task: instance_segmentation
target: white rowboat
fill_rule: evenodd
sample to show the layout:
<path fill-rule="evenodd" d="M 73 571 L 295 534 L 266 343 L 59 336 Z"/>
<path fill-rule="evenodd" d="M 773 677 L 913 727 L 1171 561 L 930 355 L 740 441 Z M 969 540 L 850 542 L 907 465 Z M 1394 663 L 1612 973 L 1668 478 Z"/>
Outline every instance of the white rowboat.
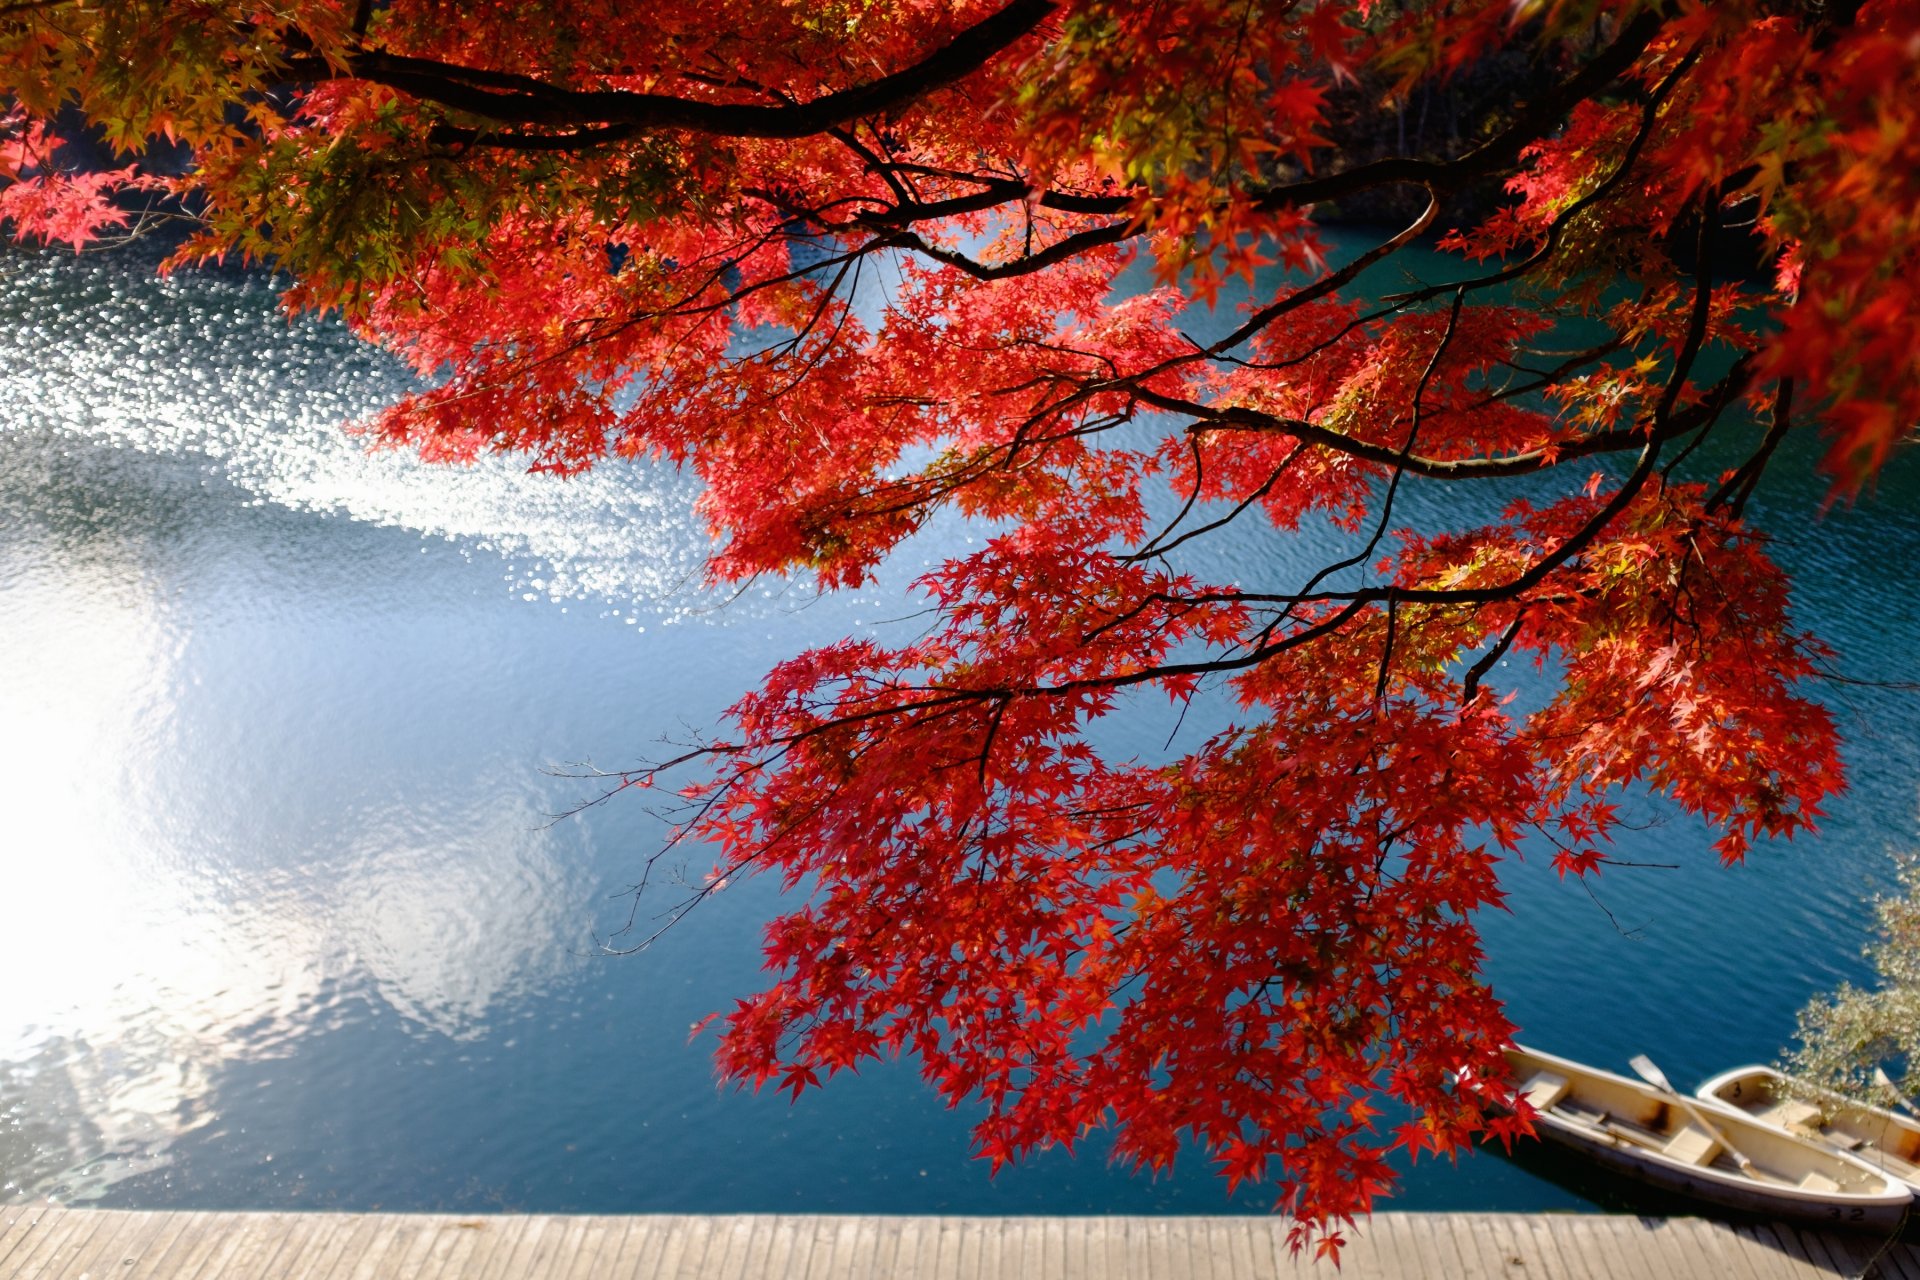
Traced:
<path fill-rule="evenodd" d="M 1739 1109 L 1677 1097 L 1646 1083 L 1517 1045 L 1506 1052 L 1513 1089 L 1536 1109 L 1535 1130 L 1539 1137 L 1574 1148 L 1620 1173 L 1663 1191 L 1736 1212 L 1818 1226 L 1893 1231 L 1903 1222 L 1913 1194 L 1905 1183 L 1846 1154 L 1762 1123 Z"/>
<path fill-rule="evenodd" d="M 1920 1120 L 1807 1086 L 1794 1087 L 1789 1078 L 1768 1066 L 1746 1066 L 1727 1071 L 1701 1084 L 1698 1097 L 1745 1113 L 1757 1122 L 1843 1152 L 1902 1181 L 1920 1193 Z"/>

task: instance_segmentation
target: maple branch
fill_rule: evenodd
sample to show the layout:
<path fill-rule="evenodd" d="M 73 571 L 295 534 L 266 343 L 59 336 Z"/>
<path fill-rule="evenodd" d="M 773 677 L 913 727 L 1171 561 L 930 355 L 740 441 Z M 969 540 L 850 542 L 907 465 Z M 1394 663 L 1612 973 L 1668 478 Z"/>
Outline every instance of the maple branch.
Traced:
<path fill-rule="evenodd" d="M 1463 681 L 1461 699 L 1462 705 L 1470 703 L 1476 698 L 1480 683 L 1507 652 L 1518 638 L 1525 620 L 1527 611 L 1524 605 L 1496 644 L 1469 669 Z"/>
<path fill-rule="evenodd" d="M 1241 430 L 1282 434 L 1355 458 L 1431 479 L 1448 480 L 1513 477 L 1543 471 L 1570 459 L 1626 450 L 1649 442 L 1669 440 L 1697 428 L 1707 420 L 1706 409 L 1700 405 L 1671 416 L 1664 426 L 1616 428 L 1506 456 L 1442 459 L 1402 454 L 1391 446 L 1374 444 L 1301 419 L 1286 418 L 1243 406 L 1214 407 L 1141 388 L 1135 394 L 1143 403 L 1196 418 L 1189 431 Z"/>
<path fill-rule="evenodd" d="M 302 82 L 354 79 L 379 84 L 456 111 L 500 124 L 571 128 L 586 132 L 559 136 L 515 136 L 449 126 L 436 127 L 433 141 L 551 150 L 601 144 L 656 130 L 675 130 L 726 137 L 784 139 L 813 136 L 862 117 L 886 114 L 965 78 L 1036 29 L 1055 8 L 1051 0 L 1015 0 L 953 37 L 946 45 L 903 70 L 805 102 L 779 105 L 710 102 L 631 90 L 575 90 L 532 77 L 371 50 L 354 52 L 337 66 L 314 54 L 286 58 L 282 70 L 290 80 Z"/>
<path fill-rule="evenodd" d="M 1795 386 L 1793 378 L 1784 378 L 1778 385 L 1769 428 L 1760 446 L 1718 489 L 1707 502 L 1706 510 L 1711 513 L 1725 504 L 1733 518 L 1740 518 L 1767 464 L 1789 430 Z"/>
<path fill-rule="evenodd" d="M 1559 119 L 1630 69 L 1668 20 L 1655 8 L 1648 8 L 1622 29 L 1616 39 L 1573 76 L 1534 100 L 1501 134 L 1462 156 L 1441 162 L 1394 156 L 1317 178 L 1292 183 L 1258 194 L 1256 205 L 1263 211 L 1274 211 L 1341 199 L 1374 187 L 1389 185 L 1418 185 L 1450 192 L 1491 176 L 1518 159 L 1523 148 L 1547 135 Z"/>
<path fill-rule="evenodd" d="M 932 245 L 913 231 L 901 231 L 880 239 L 874 247 L 904 248 L 955 268 L 976 279 L 988 281 L 1028 275 L 1072 258 L 1085 250 L 1119 242 L 1139 233 L 1139 224 L 1129 221 L 1119 221 L 1071 234 L 1039 250 L 1001 264 L 985 264 L 956 251 Z"/>

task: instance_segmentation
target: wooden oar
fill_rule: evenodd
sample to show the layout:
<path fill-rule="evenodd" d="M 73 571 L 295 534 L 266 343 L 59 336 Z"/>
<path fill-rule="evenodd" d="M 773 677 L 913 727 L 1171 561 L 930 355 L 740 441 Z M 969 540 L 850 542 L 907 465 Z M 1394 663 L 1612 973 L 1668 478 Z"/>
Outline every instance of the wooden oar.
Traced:
<path fill-rule="evenodd" d="M 1750 1159 L 1729 1141 L 1723 1132 L 1708 1119 L 1692 1101 L 1678 1091 L 1648 1056 L 1641 1054 L 1631 1058 L 1628 1062 L 1636 1074 L 1678 1103 L 1687 1116 L 1731 1155 L 1742 1172 L 1750 1176 L 1757 1176 L 1758 1172 Z"/>
<path fill-rule="evenodd" d="M 1920 1109 L 1910 1102 L 1883 1068 L 1876 1065 L 1873 1071 L 1874 1080 L 1887 1091 L 1896 1106 L 1911 1115 L 1920 1117 Z"/>

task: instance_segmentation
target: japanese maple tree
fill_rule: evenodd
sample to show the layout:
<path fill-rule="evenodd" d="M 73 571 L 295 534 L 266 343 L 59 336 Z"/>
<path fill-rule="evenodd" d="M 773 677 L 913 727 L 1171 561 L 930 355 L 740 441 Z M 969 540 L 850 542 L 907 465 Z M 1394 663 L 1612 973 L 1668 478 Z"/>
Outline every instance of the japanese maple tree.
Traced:
<path fill-rule="evenodd" d="M 1390 1150 L 1449 1152 L 1480 1131 L 1519 1132 L 1499 1056 L 1512 1031 L 1481 975 L 1474 912 L 1500 901 L 1498 858 L 1542 832 L 1564 872 L 1588 874 L 1605 856 L 1621 789 L 1651 790 L 1714 827 L 1723 858 L 1808 826 L 1841 783 L 1832 721 L 1801 689 L 1823 651 L 1791 622 L 1785 581 L 1742 511 L 1786 432 L 1818 426 L 1838 498 L 1865 482 L 1920 417 L 1920 6 L 1898 0 L 1374 0 L 829 0 L 624 4 L 601 0 L 0 0 L 0 212 L 21 235 L 86 245 L 164 186 L 197 223 L 175 260 L 268 260 L 292 275 L 288 306 L 334 312 L 417 368 L 423 387 L 378 418 L 378 437 L 444 460 L 508 450 L 561 473 L 616 459 L 667 459 L 699 474 L 716 580 L 795 572 L 854 586 L 943 509 L 982 521 L 992 537 L 923 577 L 932 623 L 906 643 L 851 638 L 780 665 L 699 751 L 623 781 L 670 787 L 688 802 L 678 840 L 712 845 L 724 872 L 775 870 L 800 897 L 766 932 L 770 986 L 723 1015 L 718 1060 L 727 1078 L 799 1091 L 870 1058 L 910 1053 L 945 1097 L 984 1102 L 977 1146 L 994 1163 L 1107 1128 L 1119 1160 L 1161 1169 L 1186 1140 L 1310 1226 L 1337 1227 L 1391 1184 Z M 1089 745 L 1093 725 L 1153 694 L 1180 702 L 1210 690 L 1236 700 L 1231 725 L 1160 760 L 1117 759 Z M 1286 533 L 1330 523 L 1350 532 L 1352 555 L 1259 582 L 1209 579 L 1189 552 L 1252 522 Z M 1414 483 L 1479 490 L 1527 475 L 1529 496 L 1491 519 L 1411 529 L 1395 498 Z M 1380 301 L 1354 291 L 1359 273 L 1438 236 L 1458 270 Z M 1314 216 L 1330 206 L 1409 212 L 1343 266 L 1330 264 Z M 1445 140 L 1403 148 L 1374 128 L 1416 99 L 1454 111 Z M 1499 681 L 1502 658 L 1538 659 L 1553 691 L 1522 714 Z M 1675 467 L 1710 432 L 1738 461 L 1704 479 Z M 156 177 L 136 157 L 161 140 L 192 151 L 184 176 Z M 1196 307 L 1246 296 L 1227 333 L 1190 337 Z M 80 166 L 72 140 L 88 128 L 123 166 Z M 1564 349 L 1567 322 L 1604 336 Z M 1766 270 L 1728 270 L 1728 244 Z"/>

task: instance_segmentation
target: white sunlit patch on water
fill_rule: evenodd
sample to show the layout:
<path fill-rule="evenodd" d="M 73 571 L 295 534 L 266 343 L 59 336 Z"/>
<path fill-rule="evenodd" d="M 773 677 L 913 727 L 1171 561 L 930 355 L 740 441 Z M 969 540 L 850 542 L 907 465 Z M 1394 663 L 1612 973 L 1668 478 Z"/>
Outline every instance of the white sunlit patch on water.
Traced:
<path fill-rule="evenodd" d="M 342 425 L 368 417 L 412 385 L 400 364 L 356 339 L 335 321 L 281 315 L 270 279 L 259 273 L 187 272 L 165 281 L 153 275 L 157 254 L 140 250 L 76 260 L 56 253 L 0 255 L 0 325 L 16 330 L 13 345 L 33 356 L 0 366 L 0 426 L 53 428 L 84 440 L 159 454 L 204 456 L 228 480 L 264 501 L 455 541 L 467 554 L 494 553 L 506 564 L 509 590 L 530 600 L 597 603 L 636 622 L 688 620 L 709 614 L 723 597 L 700 584 L 709 537 L 692 507 L 696 484 L 669 468 L 610 464 L 570 480 L 527 473 L 523 459 L 490 455 L 467 467 L 430 465 L 405 452 L 371 451 Z M 777 592 L 755 589 L 727 608 L 790 607 L 807 592 L 796 587 Z"/>
<path fill-rule="evenodd" d="M 85 553 L 17 526 L 0 564 L 0 596 L 11 622 L 0 634 L 0 805 L 8 813 L 0 918 L 0 1156 L 0 1197 L 98 1198 L 122 1180 L 166 1167 L 174 1143 L 214 1120 L 218 1078 L 233 1062 L 280 1059 L 314 1030 L 377 1001 L 419 1033 L 465 1042 L 485 1033 L 500 1006 L 557 983 L 586 943 L 576 913 L 579 833 L 554 830 L 543 798 L 516 761 L 428 800 L 352 788 L 357 804 L 330 799 L 304 809 L 248 775 L 301 769 L 300 743 L 256 713 L 230 743 L 182 730 L 183 703 L 196 697 L 194 619 L 181 617 L 169 584 L 144 572 L 138 546 L 89 541 Z"/>

